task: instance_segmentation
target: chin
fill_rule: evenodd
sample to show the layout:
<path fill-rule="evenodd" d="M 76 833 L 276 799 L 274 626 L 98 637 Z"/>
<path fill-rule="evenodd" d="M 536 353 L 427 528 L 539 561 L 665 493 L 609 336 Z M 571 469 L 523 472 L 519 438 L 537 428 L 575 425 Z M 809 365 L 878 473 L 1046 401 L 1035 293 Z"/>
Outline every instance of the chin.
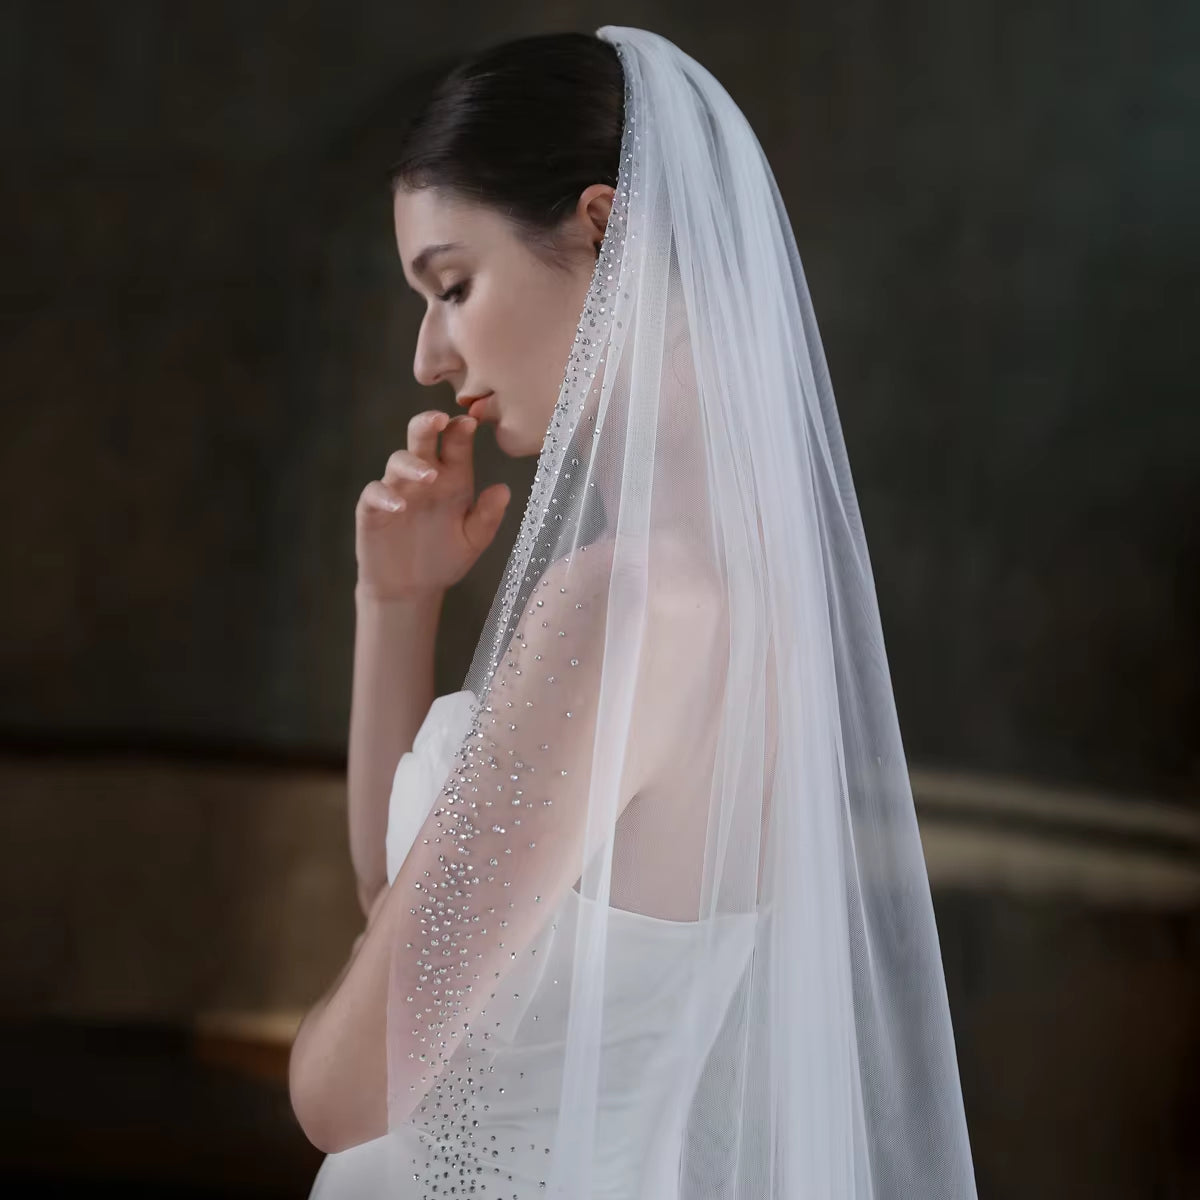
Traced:
<path fill-rule="evenodd" d="M 541 446 L 534 447 L 519 435 L 511 434 L 502 421 L 494 425 L 494 435 L 497 447 L 508 457 L 519 458 L 538 456 L 541 450 Z"/>

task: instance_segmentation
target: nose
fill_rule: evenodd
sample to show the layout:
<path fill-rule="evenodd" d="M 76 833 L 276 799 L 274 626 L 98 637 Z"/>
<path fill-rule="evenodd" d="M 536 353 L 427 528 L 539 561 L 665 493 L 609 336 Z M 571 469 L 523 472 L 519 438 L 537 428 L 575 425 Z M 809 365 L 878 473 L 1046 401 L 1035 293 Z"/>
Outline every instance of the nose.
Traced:
<path fill-rule="evenodd" d="M 451 373 L 461 369 L 461 362 L 438 328 L 436 320 L 431 321 L 428 313 L 420 327 L 414 356 L 413 371 L 416 381 L 424 386 L 432 386 L 448 378 Z"/>

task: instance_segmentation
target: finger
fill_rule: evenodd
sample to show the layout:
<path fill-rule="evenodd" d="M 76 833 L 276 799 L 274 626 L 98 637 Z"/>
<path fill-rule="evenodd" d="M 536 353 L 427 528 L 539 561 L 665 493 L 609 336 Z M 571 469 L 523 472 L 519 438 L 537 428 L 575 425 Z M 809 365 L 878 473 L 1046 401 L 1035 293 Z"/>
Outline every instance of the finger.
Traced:
<path fill-rule="evenodd" d="M 381 481 L 376 480 L 369 483 L 362 492 L 358 505 L 360 512 L 391 513 L 403 511 L 407 506 L 404 497 Z"/>
<path fill-rule="evenodd" d="M 432 463 L 437 461 L 437 437 L 446 427 L 452 419 L 450 415 L 440 410 L 427 410 L 416 415 L 408 422 L 407 437 L 407 448 L 409 452 Z"/>
<path fill-rule="evenodd" d="M 511 498 L 511 492 L 505 484 L 496 484 L 484 490 L 464 518 L 464 537 L 475 552 L 481 552 L 493 541 Z"/>
<path fill-rule="evenodd" d="M 402 482 L 432 482 L 437 476 L 437 468 L 430 462 L 406 450 L 396 450 L 389 458 L 381 481 L 392 486 Z"/>
<path fill-rule="evenodd" d="M 470 466 L 473 458 L 473 435 L 479 422 L 468 416 L 456 416 L 449 424 L 442 438 L 441 459 L 445 464 L 455 466 Z"/>

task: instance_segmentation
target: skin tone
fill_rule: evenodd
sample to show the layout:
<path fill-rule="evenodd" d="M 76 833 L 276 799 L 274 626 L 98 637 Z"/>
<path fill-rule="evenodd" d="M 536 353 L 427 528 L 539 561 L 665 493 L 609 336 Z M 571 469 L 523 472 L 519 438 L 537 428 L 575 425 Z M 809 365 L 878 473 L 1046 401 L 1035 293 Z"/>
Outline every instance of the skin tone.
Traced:
<path fill-rule="evenodd" d="M 410 420 L 406 447 L 391 454 L 382 477 L 363 489 L 356 515 L 357 586 L 355 663 L 349 743 L 348 802 L 350 845 L 360 903 L 366 914 L 386 882 L 387 799 L 398 759 L 409 749 L 434 697 L 434 647 L 444 593 L 465 575 L 496 534 L 511 496 L 504 483 L 476 493 L 473 465 L 474 418 L 429 408 Z M 413 369 L 417 381 L 431 388 L 448 383 L 456 400 L 492 393 L 475 416 L 493 428 L 500 450 L 514 457 L 538 455 L 558 396 L 562 372 L 611 211 L 613 188 L 599 183 L 584 190 L 549 245 L 533 246 L 501 213 L 434 189 L 398 192 L 394 198 L 394 227 L 398 254 L 406 282 L 428 304 L 416 341 Z"/>
<path fill-rule="evenodd" d="M 497 484 L 476 496 L 471 459 L 476 420 L 435 409 L 417 414 L 409 423 L 407 448 L 392 453 L 382 478 L 366 485 L 356 510 L 357 622 L 349 759 L 351 852 L 367 924 L 335 981 L 305 1016 L 293 1044 L 289 1070 L 293 1108 L 310 1141 L 329 1152 L 357 1144 L 386 1132 L 386 1072 L 379 1053 L 385 1035 L 389 948 L 417 938 L 407 887 L 387 888 L 384 846 L 391 776 L 433 699 L 433 651 L 443 591 L 464 576 L 495 535 L 508 499 L 507 488 Z M 501 213 L 430 189 L 397 193 L 394 203 L 396 241 L 406 281 L 428 303 L 415 350 L 414 375 L 426 387 L 449 383 L 456 399 L 491 393 L 478 419 L 493 426 L 499 448 L 517 458 L 541 451 L 611 208 L 613 188 L 599 183 L 588 188 L 556 232 L 554 261 L 535 251 Z M 418 878 L 423 867 L 411 854 L 403 869 Z"/>
<path fill-rule="evenodd" d="M 492 394 L 480 418 L 494 425 L 497 446 L 513 458 L 539 454 L 562 382 L 563 365 L 569 354 L 611 207 L 613 188 L 598 183 L 586 189 L 558 234 L 561 265 L 533 252 L 507 219 L 495 210 L 459 200 L 433 188 L 398 193 L 393 201 L 396 242 L 407 282 L 429 304 L 418 335 L 413 368 L 417 381 L 427 386 L 448 382 L 457 398 Z"/>
<path fill-rule="evenodd" d="M 420 829 L 391 887 L 387 885 L 385 838 L 392 777 L 433 699 L 433 650 L 443 592 L 466 574 L 498 530 L 509 495 L 501 483 L 476 494 L 471 461 L 475 420 L 435 409 L 417 414 L 409 424 L 407 448 L 391 454 L 384 475 L 364 488 L 356 512 L 359 583 L 348 780 L 351 848 L 366 924 L 339 975 L 305 1017 L 294 1040 L 288 1072 L 293 1109 L 312 1144 L 332 1153 L 384 1135 L 388 1121 L 387 1002 L 391 986 L 399 996 L 417 991 L 419 958 L 393 958 L 393 947 L 420 944 L 425 935 L 413 898 L 426 880 L 440 878 L 442 819 L 435 810 Z M 515 457 L 537 455 L 543 446 L 611 207 L 613 188 L 598 184 L 585 190 L 558 232 L 556 263 L 533 250 L 500 213 L 429 191 L 402 193 L 395 197 L 396 239 L 405 279 L 428 304 L 417 340 L 413 374 L 426 386 L 448 383 L 456 399 L 492 392 L 479 414 L 505 453 Z M 623 774 L 620 810 L 638 796 L 655 795 L 668 773 L 672 785 L 647 812 L 666 824 L 656 837 L 676 836 L 683 819 L 668 806 L 672 795 L 698 795 L 711 779 L 683 780 L 677 762 L 663 760 L 664 748 L 696 739 L 669 726 L 676 699 L 706 687 L 704 646 L 719 625 L 717 608 L 704 602 L 706 579 L 688 575 L 686 559 L 663 547 L 655 560 L 671 568 L 656 580 L 631 730 Z M 581 698 L 571 725 L 540 736 L 521 725 L 534 742 L 553 741 L 563 772 L 553 813 L 562 814 L 544 836 L 528 831 L 547 856 L 512 874 L 514 887 L 493 908 L 506 903 L 513 916 L 536 913 L 538 897 L 550 911 L 580 873 L 594 718 L 583 706 L 599 692 L 598 681 L 563 664 Z M 574 630 L 579 645 L 603 644 L 612 543 L 596 543 L 568 578 L 558 562 L 547 569 L 548 584 L 569 584 L 584 614 Z M 685 403 L 671 403 L 689 388 L 686 359 L 664 380 L 664 418 L 658 429 L 681 463 L 698 432 Z M 495 945 L 471 927 L 479 979 L 496 978 L 533 933 L 514 919 Z M 420 1040 L 399 1046 L 400 1096 L 415 1108 L 429 1085 Z M 526 664 L 566 652 L 549 631 L 542 646 L 537 625 L 530 628 Z M 532 672 L 515 671 L 501 679 L 519 709 L 522 685 L 540 699 Z M 406 1027 L 398 1022 L 390 1034 L 403 1043 Z M 618 481 L 596 477 L 602 493 Z M 695 479 L 702 480 L 702 460 L 695 458 Z M 475 1020 L 465 1001 L 460 1017 Z"/>

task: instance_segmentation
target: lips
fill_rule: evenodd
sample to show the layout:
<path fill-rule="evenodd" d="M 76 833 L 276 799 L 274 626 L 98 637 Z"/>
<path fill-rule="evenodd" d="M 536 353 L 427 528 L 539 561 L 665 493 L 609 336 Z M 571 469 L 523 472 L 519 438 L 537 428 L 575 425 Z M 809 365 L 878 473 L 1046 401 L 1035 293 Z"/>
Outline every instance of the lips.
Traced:
<path fill-rule="evenodd" d="M 490 395 L 484 396 L 467 402 L 467 411 L 468 415 L 477 420 L 481 420 L 485 418 L 487 410 L 487 406 Z"/>

